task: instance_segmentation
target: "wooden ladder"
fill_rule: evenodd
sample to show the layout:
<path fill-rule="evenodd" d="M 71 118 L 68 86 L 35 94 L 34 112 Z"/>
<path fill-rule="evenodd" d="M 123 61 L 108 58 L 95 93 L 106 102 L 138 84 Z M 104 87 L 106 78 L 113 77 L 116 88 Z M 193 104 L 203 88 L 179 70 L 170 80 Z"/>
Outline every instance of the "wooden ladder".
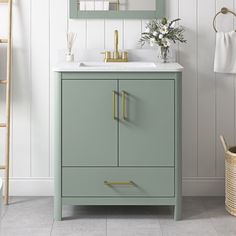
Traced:
<path fill-rule="evenodd" d="M 5 196 L 4 201 L 7 206 L 9 202 L 9 173 L 10 141 L 10 109 L 11 87 L 11 80 L 12 58 L 12 0 L 0 0 L 0 3 L 3 3 L 8 4 L 8 34 L 6 39 L 0 39 L 0 43 L 8 44 L 7 45 L 7 61 L 6 76 L 6 80 L 0 80 L 0 85 L 5 86 L 6 90 L 6 108 L 5 106 L 6 114 L 5 113 L 6 117 L 5 123 L 0 123 L 0 128 L 4 128 L 6 129 L 5 148 L 5 164 L 1 166 L 0 165 L 0 170 L 4 170 L 5 171 L 4 178 L 5 176 L 4 192 Z"/>

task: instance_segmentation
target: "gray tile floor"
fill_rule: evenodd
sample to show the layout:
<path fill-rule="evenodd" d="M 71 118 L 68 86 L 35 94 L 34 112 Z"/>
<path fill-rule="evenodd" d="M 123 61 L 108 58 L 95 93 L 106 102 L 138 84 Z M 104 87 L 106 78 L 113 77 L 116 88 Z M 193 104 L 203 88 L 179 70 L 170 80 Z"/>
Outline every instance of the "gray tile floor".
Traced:
<path fill-rule="evenodd" d="M 23 198 L 15 198 L 11 199 L 11 205 L 4 207 L 0 233 L 1 236 L 160 236 L 236 236 L 236 217 L 231 216 L 224 210 L 224 198 L 184 198 L 183 209 L 183 221 L 174 222 L 172 209 L 168 207 L 103 207 L 99 206 L 93 207 L 76 207 L 68 206 L 63 208 L 64 216 L 64 220 L 60 222 L 53 221 L 53 198 L 32 198 L 27 197 Z"/>

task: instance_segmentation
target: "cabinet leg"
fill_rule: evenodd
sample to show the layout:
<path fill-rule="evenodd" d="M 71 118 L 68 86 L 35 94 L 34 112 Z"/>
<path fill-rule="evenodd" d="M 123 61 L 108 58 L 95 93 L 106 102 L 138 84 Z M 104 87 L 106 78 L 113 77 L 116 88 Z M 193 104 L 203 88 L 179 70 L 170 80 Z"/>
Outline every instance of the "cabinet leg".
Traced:
<path fill-rule="evenodd" d="M 62 219 L 62 204 L 57 202 L 56 200 L 54 203 L 54 220 L 59 221 L 63 220 Z"/>
<path fill-rule="evenodd" d="M 182 207 L 178 205 L 175 205 L 174 210 L 174 219 L 177 221 L 182 219 Z"/>

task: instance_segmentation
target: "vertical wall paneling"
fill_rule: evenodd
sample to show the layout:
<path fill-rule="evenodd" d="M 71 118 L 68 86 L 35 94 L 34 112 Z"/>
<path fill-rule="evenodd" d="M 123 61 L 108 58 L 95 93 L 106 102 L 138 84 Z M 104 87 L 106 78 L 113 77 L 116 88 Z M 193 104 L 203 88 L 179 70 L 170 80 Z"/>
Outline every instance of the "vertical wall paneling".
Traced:
<path fill-rule="evenodd" d="M 12 128 L 13 132 L 12 143 L 12 153 L 13 159 L 11 163 L 13 170 L 13 176 L 22 177 L 30 177 L 30 146 L 31 142 L 30 137 L 31 114 L 30 110 L 31 96 L 31 88 L 30 67 L 31 63 L 30 52 L 30 35 L 31 13 L 31 1 L 25 0 L 20 1 L 14 1 L 14 5 L 13 30 L 13 50 L 12 91 L 13 110 L 12 115 Z"/>
<path fill-rule="evenodd" d="M 5 80 L 6 78 L 6 45 L 2 44 L 0 46 L 0 56 L 1 54 L 0 61 L 0 80 Z M 0 122 L 4 122 L 5 118 L 5 86 L 0 86 Z M 0 132 L 0 165 L 2 165 L 4 161 L 5 147 L 5 129 L 1 129 Z M 0 18 L 2 22 L 6 22 L 7 18 L 7 5 L 2 5 L 2 6 L 0 9 Z M 0 37 L 1 38 L 5 38 L 7 34 L 7 24 L 1 24 Z M 3 174 L 1 173 L 0 173 L 1 176 Z"/>
<path fill-rule="evenodd" d="M 86 31 L 87 21 L 85 20 L 69 20 L 69 27 L 68 31 L 71 32 L 76 33 L 76 39 L 75 44 L 74 46 L 75 50 L 84 49 L 86 48 L 87 30 Z"/>
<path fill-rule="evenodd" d="M 179 0 L 166 0 L 166 17 L 170 19 L 171 20 L 179 18 Z M 179 52 L 178 54 L 179 48 L 179 43 L 177 43 L 173 45 L 171 49 L 172 51 L 172 56 L 174 60 L 179 61 Z M 181 23 L 182 25 L 182 22 Z"/>
<path fill-rule="evenodd" d="M 7 35 L 8 30 L 8 26 L 9 25 L 5 24 L 6 21 L 7 22 L 8 13 L 7 9 L 8 11 L 8 6 L 7 4 L 3 4 L 2 2 L 0 9 L 0 17 L 2 22 L 3 22 L 5 23 L 3 24 L 1 24 L 0 37 L 3 38 L 1 37 L 5 38 Z"/>
<path fill-rule="evenodd" d="M 216 77 L 216 128 L 217 126 L 216 135 L 217 150 L 216 169 L 216 174 L 220 177 L 224 176 L 224 158 L 223 149 L 221 144 L 219 140 L 219 135 L 223 134 L 231 146 L 234 142 L 235 135 L 234 130 L 235 121 L 234 102 L 234 82 L 233 75 L 221 74 L 217 74 Z M 230 13 L 226 15 L 220 15 L 217 18 L 217 27 L 218 31 L 232 31 L 233 27 L 233 17 Z M 216 10 L 218 11 L 224 6 L 230 8 L 228 9 L 233 9 L 233 1 L 223 0 L 216 0 Z"/>
<path fill-rule="evenodd" d="M 141 48 L 141 44 L 139 42 L 141 36 L 142 22 L 141 20 L 124 20 L 124 48 L 127 49 L 136 49 Z"/>
<path fill-rule="evenodd" d="M 31 176 L 36 177 L 48 177 L 50 172 L 49 159 L 49 78 L 50 74 L 49 49 L 49 0 L 34 0 L 30 2 L 32 3 L 31 12 L 31 76 L 32 80 L 31 82 L 32 86 L 31 91 Z M 44 12 L 44 17 L 42 17 L 42 12 Z"/>
<path fill-rule="evenodd" d="M 105 25 L 104 20 L 87 20 L 87 48 L 90 49 L 104 49 L 105 43 L 104 44 L 105 34 L 104 24 Z"/>
<path fill-rule="evenodd" d="M 67 29 L 68 23 L 68 2 L 64 0 L 50 0 L 50 73 L 51 71 L 50 78 L 50 93 L 52 93 L 52 81 L 54 74 L 51 69 L 53 65 L 57 63 L 59 57 L 64 57 L 65 50 L 66 46 L 66 35 L 68 28 Z M 53 163 L 51 149 L 50 152 L 50 176 L 53 176 Z M 52 101 L 50 101 L 50 106 L 53 106 Z"/>
<path fill-rule="evenodd" d="M 206 24 L 206 22 L 211 22 L 214 16 L 215 12 L 215 0 L 210 0 L 206 1 L 198 1 L 198 55 L 197 53 L 198 59 L 198 126 L 198 176 L 211 177 L 215 176 L 215 131 L 215 74 L 213 71 L 214 55 L 215 33 L 213 29 L 211 24 Z"/>
<path fill-rule="evenodd" d="M 179 0 L 167 0 L 165 1 L 166 5 L 166 15 L 168 18 L 175 19 L 179 17 Z"/>
<path fill-rule="evenodd" d="M 63 58 L 62 55 L 63 54 L 66 47 L 66 36 L 68 28 L 68 2 L 64 0 L 50 0 L 50 57 L 51 65 L 52 65 L 58 62 L 59 58 Z"/>
<path fill-rule="evenodd" d="M 197 148 L 197 137 L 198 133 L 197 128 L 197 82 L 198 78 L 197 73 L 197 0 L 179 0 L 179 8 L 180 10 L 179 15 L 182 20 L 181 22 L 186 28 L 185 36 L 188 42 L 180 45 L 180 62 L 185 68 L 183 75 L 183 105 L 182 103 L 183 111 L 183 130 L 182 128 L 183 136 L 183 173 L 185 177 L 196 177 L 198 172 L 197 168 L 198 164 L 197 155 L 198 155 Z"/>

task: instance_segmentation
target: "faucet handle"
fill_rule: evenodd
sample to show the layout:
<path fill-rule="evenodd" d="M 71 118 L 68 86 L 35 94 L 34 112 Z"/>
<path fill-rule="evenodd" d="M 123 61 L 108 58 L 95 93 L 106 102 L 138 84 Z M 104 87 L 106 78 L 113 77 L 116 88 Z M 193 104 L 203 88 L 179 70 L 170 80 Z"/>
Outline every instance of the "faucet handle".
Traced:
<path fill-rule="evenodd" d="M 123 51 L 122 54 L 122 60 L 127 61 L 128 61 L 128 52 L 127 51 Z"/>
<path fill-rule="evenodd" d="M 109 51 L 105 51 L 100 53 L 105 55 L 105 60 L 108 59 L 112 58 L 111 57 L 111 52 Z"/>

